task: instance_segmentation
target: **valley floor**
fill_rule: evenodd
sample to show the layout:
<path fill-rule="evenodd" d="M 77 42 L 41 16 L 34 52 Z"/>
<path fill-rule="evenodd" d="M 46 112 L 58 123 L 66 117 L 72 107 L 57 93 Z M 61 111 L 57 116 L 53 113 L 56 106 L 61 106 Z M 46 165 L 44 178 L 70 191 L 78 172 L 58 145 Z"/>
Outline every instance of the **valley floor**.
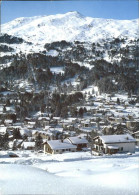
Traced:
<path fill-rule="evenodd" d="M 69 153 L 53 155 L 45 155 L 42 153 L 33 152 L 29 151 L 13 151 L 20 157 L 16 158 L 9 158 L 8 156 L 9 152 L 0 151 L 0 194 L 59 194 L 63 195 L 70 194 L 79 194 L 112 195 L 139 195 L 139 150 L 137 147 L 136 153 L 131 155 L 125 154 L 119 154 L 108 156 L 95 156 L 90 154 L 90 152 L 83 152 Z"/>

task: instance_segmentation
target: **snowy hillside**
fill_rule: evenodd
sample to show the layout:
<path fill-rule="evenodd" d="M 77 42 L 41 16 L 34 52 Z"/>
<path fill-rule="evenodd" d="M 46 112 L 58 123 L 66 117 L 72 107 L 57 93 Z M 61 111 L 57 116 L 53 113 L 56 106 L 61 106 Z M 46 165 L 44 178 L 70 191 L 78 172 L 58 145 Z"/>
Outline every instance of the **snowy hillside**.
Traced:
<path fill-rule="evenodd" d="M 4 33 L 8 33 L 8 34 L 23 38 L 25 41 L 29 41 L 35 43 L 43 44 L 52 42 L 57 41 L 65 40 L 71 42 L 77 40 L 81 41 L 94 42 L 101 39 L 108 39 L 115 38 L 120 37 L 118 38 L 123 38 L 128 37 L 126 38 L 132 39 L 137 38 L 137 31 L 138 27 L 137 23 L 137 19 L 133 20 L 123 20 L 103 19 L 86 17 L 77 12 L 69 12 L 65 14 L 61 14 L 46 16 L 38 16 L 26 18 L 18 18 L 12 21 L 5 24 L 1 25 L 1 32 Z"/>
<path fill-rule="evenodd" d="M 2 82 L 7 80 L 10 84 L 9 71 L 11 74 L 11 78 L 17 81 L 8 87 L 11 89 L 11 86 L 28 90 L 28 85 L 33 86 L 35 91 L 39 84 L 41 89 L 47 86 L 48 88 L 57 89 L 56 83 L 64 84 L 64 82 L 73 84 L 69 86 L 69 92 L 74 90 L 81 91 L 89 86 L 93 86 L 96 81 L 101 92 L 106 92 L 110 93 L 114 91 L 124 90 L 129 92 L 131 89 L 134 94 L 138 89 L 138 68 L 136 60 L 138 57 L 138 39 L 137 32 L 138 30 L 137 19 L 133 20 L 123 20 L 103 19 L 86 17 L 77 12 L 67 12 L 69 13 L 46 16 L 38 16 L 27 18 L 18 18 L 6 24 L 1 25 L 0 48 L 1 55 L 0 70 L 0 75 Z M 64 92 L 62 86 L 58 89 L 60 93 Z"/>

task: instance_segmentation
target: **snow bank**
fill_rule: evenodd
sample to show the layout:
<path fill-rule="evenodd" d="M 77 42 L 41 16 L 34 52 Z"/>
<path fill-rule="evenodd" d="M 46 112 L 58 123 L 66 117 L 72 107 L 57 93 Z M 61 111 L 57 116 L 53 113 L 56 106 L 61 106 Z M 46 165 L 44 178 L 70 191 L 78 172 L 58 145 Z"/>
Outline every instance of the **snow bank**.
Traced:
<path fill-rule="evenodd" d="M 94 157 L 88 152 L 67 153 L 60 155 L 47 155 L 28 152 L 18 151 L 16 152 L 20 157 L 15 159 L 7 158 L 0 158 L 0 193 L 3 194 L 62 194 L 60 195 L 73 194 L 77 195 L 80 194 L 91 194 L 100 195 L 103 191 L 103 195 L 139 195 L 139 185 L 138 187 L 139 179 L 138 172 L 139 168 L 138 159 L 138 152 L 130 156 L 125 154 L 126 155 L 116 155 L 100 157 Z M 23 157 L 25 153 L 27 156 Z"/>
<path fill-rule="evenodd" d="M 105 195 L 113 194 L 116 195 L 134 195 L 138 194 L 138 184 L 136 178 L 136 173 L 137 169 L 126 170 L 122 172 L 110 172 L 106 173 L 106 172 L 101 173 L 96 171 L 92 171 L 88 169 L 84 170 L 79 168 L 75 173 L 74 169 L 73 172 L 79 179 L 71 177 L 74 174 L 66 175 L 69 177 L 60 177 L 53 174 L 48 173 L 47 170 L 42 170 L 28 166 L 20 165 L 10 165 L 0 165 L 0 190 L 1 194 L 62 194 L 94 194 L 98 195 L 103 193 Z M 64 170 L 58 175 L 64 175 L 65 171 Z M 66 170 L 71 167 L 67 166 Z M 93 168 L 93 163 L 92 166 Z M 130 178 L 129 176 L 130 173 Z"/>

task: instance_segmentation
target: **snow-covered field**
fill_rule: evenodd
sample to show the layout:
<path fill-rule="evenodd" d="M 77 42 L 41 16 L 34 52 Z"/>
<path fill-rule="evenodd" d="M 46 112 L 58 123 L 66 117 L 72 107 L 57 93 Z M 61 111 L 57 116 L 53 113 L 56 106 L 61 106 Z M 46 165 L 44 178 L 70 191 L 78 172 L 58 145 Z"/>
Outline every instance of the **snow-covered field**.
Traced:
<path fill-rule="evenodd" d="M 139 195 L 139 151 L 132 155 L 124 154 L 108 156 L 94 156 L 89 153 L 91 152 L 83 152 L 69 153 L 53 155 L 46 155 L 39 153 L 28 151 L 18 151 L 14 152 L 20 157 L 16 158 L 9 158 L 6 152 L 0 151 L 0 194 L 79 194 L 112 195 L 110 194 L 119 195 Z"/>
<path fill-rule="evenodd" d="M 64 72 L 63 67 L 51 67 L 50 70 L 51 72 L 57 74 L 61 73 L 62 74 L 63 73 L 64 75 Z"/>

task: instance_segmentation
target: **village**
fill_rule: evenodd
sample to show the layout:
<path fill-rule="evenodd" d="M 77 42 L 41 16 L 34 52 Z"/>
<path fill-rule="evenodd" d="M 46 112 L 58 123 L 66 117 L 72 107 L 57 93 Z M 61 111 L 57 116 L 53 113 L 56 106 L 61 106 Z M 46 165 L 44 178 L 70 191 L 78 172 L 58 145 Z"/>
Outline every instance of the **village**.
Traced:
<path fill-rule="evenodd" d="M 0 195 L 19 195 L 28 194 L 35 195 L 39 194 L 68 195 L 139 195 L 139 72 L 139 66 L 138 5 L 138 1 L 65 1 L 1 1 L 0 64 Z"/>
<path fill-rule="evenodd" d="M 83 97 L 80 103 L 76 103 L 77 111 L 77 116 L 73 118 L 69 112 L 67 117 L 56 117 L 47 112 L 41 112 L 41 110 L 30 117 L 25 117 L 21 121 L 21 117 L 17 115 L 16 110 L 17 105 L 20 105 L 21 100 L 17 98 L 17 94 L 11 91 L 0 92 L 0 150 L 9 150 L 13 151 L 18 150 L 29 150 L 47 154 L 61 154 L 67 152 L 83 152 L 90 151 L 94 155 L 100 155 L 107 154 L 111 155 L 117 153 L 127 153 L 131 154 L 135 152 L 135 147 L 139 145 L 139 121 L 138 114 L 139 104 L 136 102 L 137 98 L 135 95 L 129 98 L 127 94 L 123 95 L 118 94 L 114 95 L 106 94 L 99 94 L 99 91 L 95 91 L 93 86 L 82 91 Z M 22 94 L 27 92 L 21 92 Z"/>

